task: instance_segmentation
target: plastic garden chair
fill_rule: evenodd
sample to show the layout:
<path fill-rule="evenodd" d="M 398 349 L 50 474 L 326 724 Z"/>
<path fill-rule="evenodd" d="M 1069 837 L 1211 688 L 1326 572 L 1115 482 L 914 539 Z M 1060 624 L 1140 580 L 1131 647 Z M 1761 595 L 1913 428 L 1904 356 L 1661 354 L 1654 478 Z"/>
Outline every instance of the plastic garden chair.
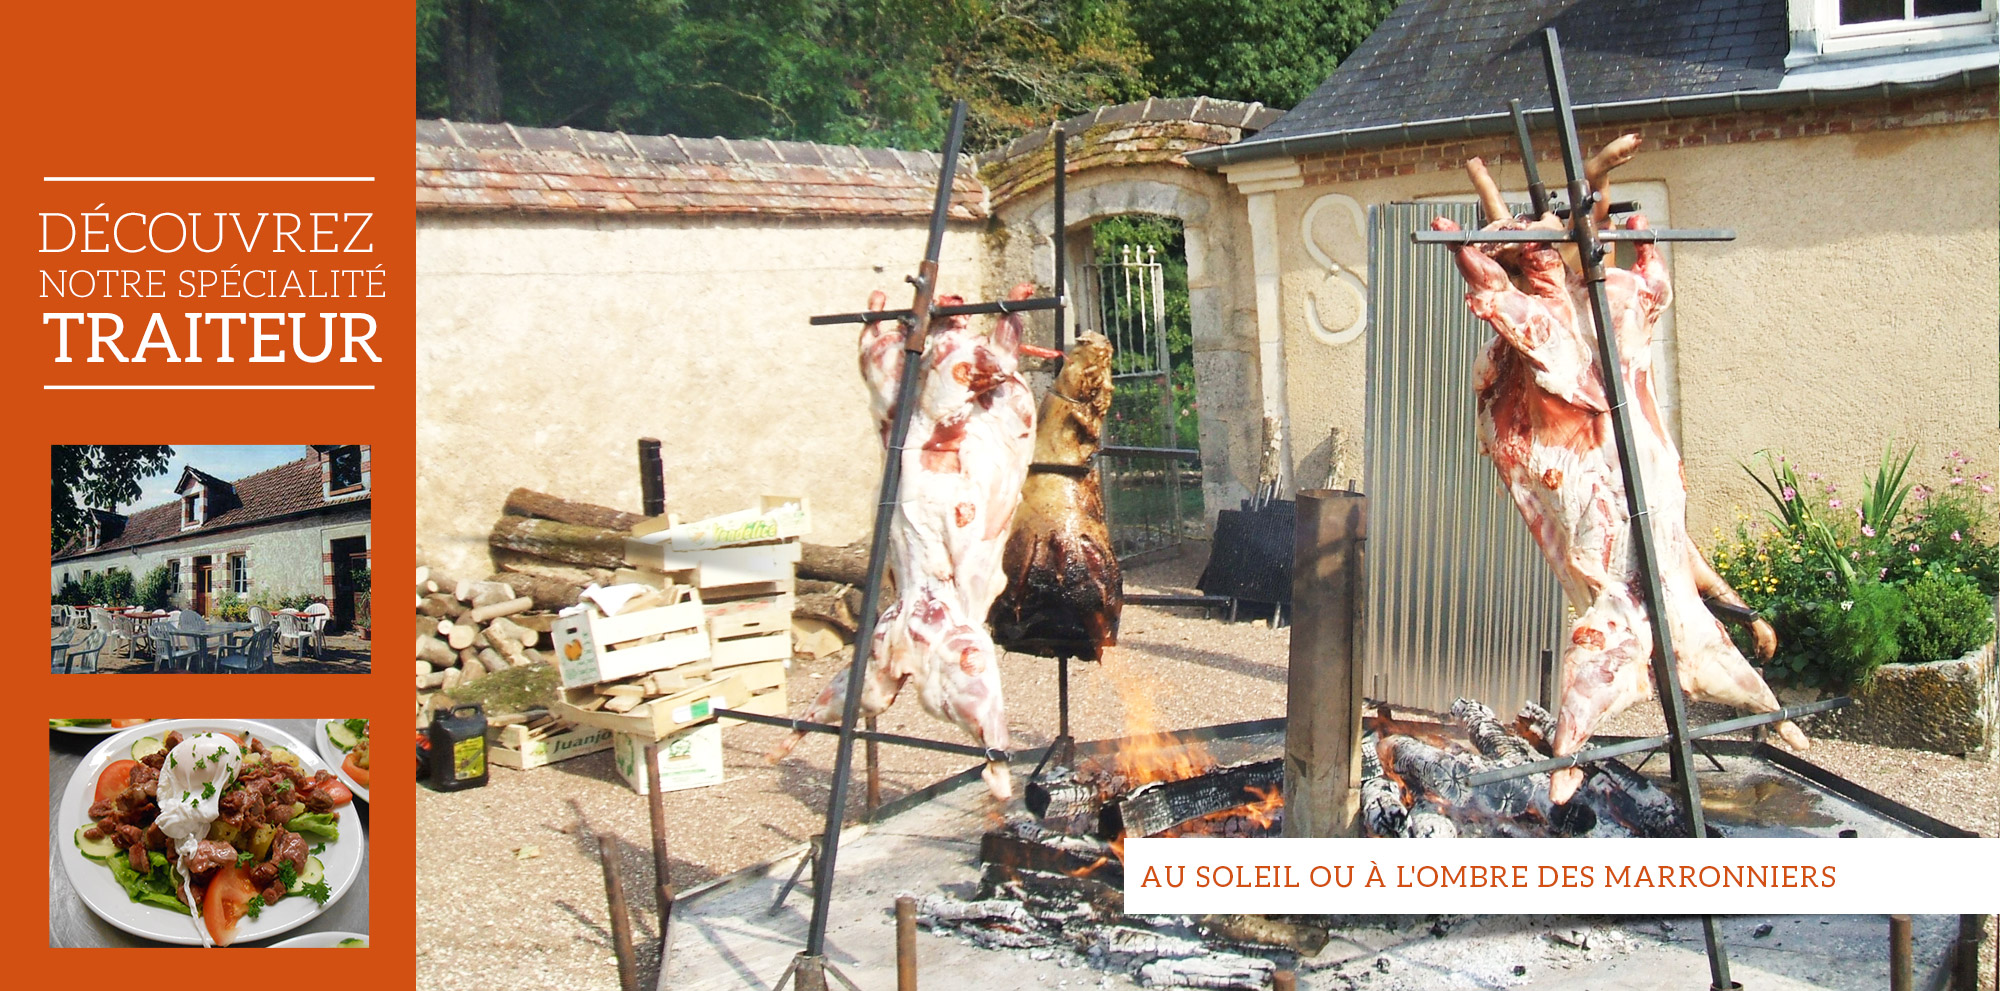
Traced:
<path fill-rule="evenodd" d="M 268 626 L 256 630 L 240 650 L 225 653 L 216 660 L 216 667 L 219 673 L 268 673 L 275 669 L 272 660 L 272 650 L 278 631 L 276 627 Z"/>
<path fill-rule="evenodd" d="M 304 627 L 310 634 L 315 656 L 323 655 L 326 627 L 332 618 L 330 609 L 324 602 L 314 602 L 303 610 Z"/>
<path fill-rule="evenodd" d="M 281 644 L 291 644 L 301 659 L 304 655 L 304 644 L 311 636 L 310 631 L 304 627 L 301 617 L 281 613 L 274 616 L 276 623 L 277 637 Z M 282 654 L 282 645 L 279 650 Z"/>
<path fill-rule="evenodd" d="M 191 641 L 175 637 L 176 621 L 171 618 L 152 621 L 149 627 L 154 660 L 154 671 L 171 670 L 177 663 L 184 670 L 191 669 L 193 659 L 200 653 Z"/>
<path fill-rule="evenodd" d="M 82 672 L 84 663 L 88 663 L 90 673 L 96 673 L 98 669 L 98 657 L 106 643 L 108 636 L 104 630 L 94 628 L 82 640 L 65 652 L 62 673 Z"/>

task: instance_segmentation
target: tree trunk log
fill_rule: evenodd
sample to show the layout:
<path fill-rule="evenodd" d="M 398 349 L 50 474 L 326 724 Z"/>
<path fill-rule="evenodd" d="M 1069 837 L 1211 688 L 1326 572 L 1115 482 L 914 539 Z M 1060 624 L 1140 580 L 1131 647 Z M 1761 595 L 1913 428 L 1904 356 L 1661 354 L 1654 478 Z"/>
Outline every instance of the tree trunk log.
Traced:
<path fill-rule="evenodd" d="M 796 570 L 796 577 L 837 582 L 858 587 L 865 585 L 869 546 L 865 541 L 839 547 L 801 542 L 801 558 Z M 885 593 L 890 586 L 885 576 Z"/>
<path fill-rule="evenodd" d="M 624 566 L 625 536 L 602 529 L 515 516 L 504 516 L 495 523 L 488 540 L 492 546 L 564 563 L 589 567 L 617 569 Z"/>
<path fill-rule="evenodd" d="M 500 572 L 491 576 L 488 581 L 506 585 L 514 591 L 511 597 L 526 596 L 532 598 L 536 610 L 557 611 L 577 604 L 580 600 L 580 586 L 576 583 L 536 574 Z"/>
<path fill-rule="evenodd" d="M 463 614 L 467 609 L 466 605 L 448 594 L 433 593 L 423 597 L 416 610 L 420 615 L 433 618 L 455 618 Z"/>
<path fill-rule="evenodd" d="M 430 636 L 418 635 L 416 639 L 416 659 L 430 663 L 435 668 L 449 667 L 456 662 L 456 655 L 446 643 Z"/>
<path fill-rule="evenodd" d="M 520 574 L 544 578 L 580 587 L 595 583 L 601 585 L 611 585 L 617 569 L 576 567 L 521 553 L 495 548 L 492 555 L 496 568 L 506 576 Z M 508 581 L 507 576 L 488 580 Z"/>
<path fill-rule="evenodd" d="M 516 488 L 508 496 L 502 512 L 508 515 L 530 517 L 613 531 L 629 531 L 646 517 L 598 505 L 572 501 L 524 488 Z"/>
<path fill-rule="evenodd" d="M 476 608 L 469 613 L 466 618 L 473 622 L 484 623 L 500 617 L 510 616 L 529 611 L 534 605 L 533 599 L 528 597 L 519 597 Z"/>
<path fill-rule="evenodd" d="M 857 608 L 850 604 L 846 596 L 823 593 L 797 594 L 793 616 L 797 618 L 815 620 L 840 629 L 850 641 L 858 630 Z"/>

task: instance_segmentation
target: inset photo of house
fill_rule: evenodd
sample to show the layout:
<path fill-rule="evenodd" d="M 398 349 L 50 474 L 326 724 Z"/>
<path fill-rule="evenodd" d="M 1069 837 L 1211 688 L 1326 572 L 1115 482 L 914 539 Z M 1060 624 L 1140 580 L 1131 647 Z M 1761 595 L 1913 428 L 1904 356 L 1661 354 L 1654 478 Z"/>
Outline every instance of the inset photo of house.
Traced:
<path fill-rule="evenodd" d="M 51 456 L 51 645 L 53 673 L 366 673 L 372 660 L 370 592 L 371 498 L 370 446 L 365 444 L 252 446 L 164 445 L 54 445 Z"/>

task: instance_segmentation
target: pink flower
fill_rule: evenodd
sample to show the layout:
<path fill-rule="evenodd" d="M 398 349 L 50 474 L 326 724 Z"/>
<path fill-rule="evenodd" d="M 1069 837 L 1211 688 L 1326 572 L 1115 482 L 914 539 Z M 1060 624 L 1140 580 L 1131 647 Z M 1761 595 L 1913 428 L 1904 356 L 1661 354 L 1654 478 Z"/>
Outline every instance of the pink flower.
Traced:
<path fill-rule="evenodd" d="M 1781 498 L 1783 502 L 1790 502 L 1795 498 L 1796 494 L 1795 490 L 1790 486 L 1785 486 L 1782 491 Z"/>
<path fill-rule="evenodd" d="M 1912 553 L 1916 553 L 1920 551 L 1920 544 L 1913 542 L 1908 545 L 1908 550 Z"/>
<path fill-rule="evenodd" d="M 1955 530 L 1950 534 L 1950 539 L 1955 542 L 1962 542 L 1961 531 Z"/>
<path fill-rule="evenodd" d="M 1871 526 L 1864 524 L 1861 528 L 1862 534 L 1867 537 L 1875 537 L 1877 534 L 1876 530 Z"/>
<path fill-rule="evenodd" d="M 1981 485 L 1979 487 L 1981 494 L 1992 494 L 1994 491 L 1994 486 L 1990 485 Z"/>
<path fill-rule="evenodd" d="M 1815 472 L 1810 472 L 1808 475 L 1808 479 L 1814 481 L 1820 481 L 1822 478 L 1822 474 Z"/>
<path fill-rule="evenodd" d="M 1955 476 L 1950 479 L 1950 484 L 1953 486 L 1959 486 L 1964 484 L 1965 480 L 1963 477 Z"/>
<path fill-rule="evenodd" d="M 1885 567 L 1878 571 L 1878 580 L 1885 579 L 1888 569 Z"/>
<path fill-rule="evenodd" d="M 1838 499 L 1831 499 L 1827 502 L 1830 508 L 1839 509 L 1842 505 L 1842 501 Z"/>
<path fill-rule="evenodd" d="M 1858 562 L 1861 558 L 1860 550 L 1850 551 L 1850 559 Z"/>

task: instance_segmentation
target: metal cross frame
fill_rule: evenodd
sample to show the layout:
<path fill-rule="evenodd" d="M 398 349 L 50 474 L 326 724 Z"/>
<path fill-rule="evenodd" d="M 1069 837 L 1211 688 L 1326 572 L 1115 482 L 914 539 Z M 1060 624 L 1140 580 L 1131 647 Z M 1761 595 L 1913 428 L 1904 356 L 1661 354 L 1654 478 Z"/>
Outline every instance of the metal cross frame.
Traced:
<path fill-rule="evenodd" d="M 1652 623 L 1652 673 L 1668 730 L 1663 742 L 1669 756 L 1672 788 L 1683 806 L 1692 838 L 1707 836 L 1698 784 L 1694 771 L 1694 736 L 1689 730 L 1671 635 L 1664 619 L 1659 559 L 1636 453 L 1636 441 L 1605 287 L 1607 246 L 1617 242 L 1732 241 L 1732 230 L 1598 230 L 1591 216 L 1596 194 L 1589 189 L 1557 31 L 1547 27 L 1541 35 L 1554 120 L 1566 173 L 1569 202 L 1568 231 L 1414 231 L 1414 242 L 1459 245 L 1479 243 L 1569 243 L 1578 250 L 1597 341 L 1599 362 L 1634 536 L 1634 553 Z M 1549 209 L 1547 190 L 1541 183 L 1526 123 L 1517 100 L 1510 107 L 1533 202 L 1539 217 Z M 1711 991 L 1729 991 L 1742 986 L 1731 980 L 1727 956 L 1712 916 L 1703 916 L 1703 929 L 1711 975 Z"/>
<path fill-rule="evenodd" d="M 780 991 L 789 984 L 798 991 L 826 991 L 828 975 L 849 989 L 856 986 L 826 959 L 825 946 L 837 859 L 856 740 L 865 737 L 879 742 L 959 752 L 976 750 L 990 761 L 999 752 L 859 730 L 861 686 L 872 651 L 873 630 L 879 613 L 892 522 L 900 496 L 902 460 L 919 389 L 923 353 L 931 320 L 943 316 L 1054 310 L 1057 314 L 1057 344 L 1062 344 L 1061 316 L 1063 307 L 1062 238 L 1062 147 L 1057 143 L 1057 217 L 1055 294 L 1049 297 L 945 306 L 934 305 L 938 268 L 962 143 L 966 104 L 962 100 L 954 104 L 946 135 L 925 252 L 916 274 L 906 278 L 914 287 L 912 304 L 906 309 L 812 316 L 811 325 L 834 325 L 898 320 L 904 326 L 904 357 L 889 434 L 856 638 L 842 718 L 838 726 L 781 720 L 793 728 L 838 733 L 838 747 L 823 831 L 813 864 L 813 906 L 805 948 L 795 956 L 774 987 Z"/>

